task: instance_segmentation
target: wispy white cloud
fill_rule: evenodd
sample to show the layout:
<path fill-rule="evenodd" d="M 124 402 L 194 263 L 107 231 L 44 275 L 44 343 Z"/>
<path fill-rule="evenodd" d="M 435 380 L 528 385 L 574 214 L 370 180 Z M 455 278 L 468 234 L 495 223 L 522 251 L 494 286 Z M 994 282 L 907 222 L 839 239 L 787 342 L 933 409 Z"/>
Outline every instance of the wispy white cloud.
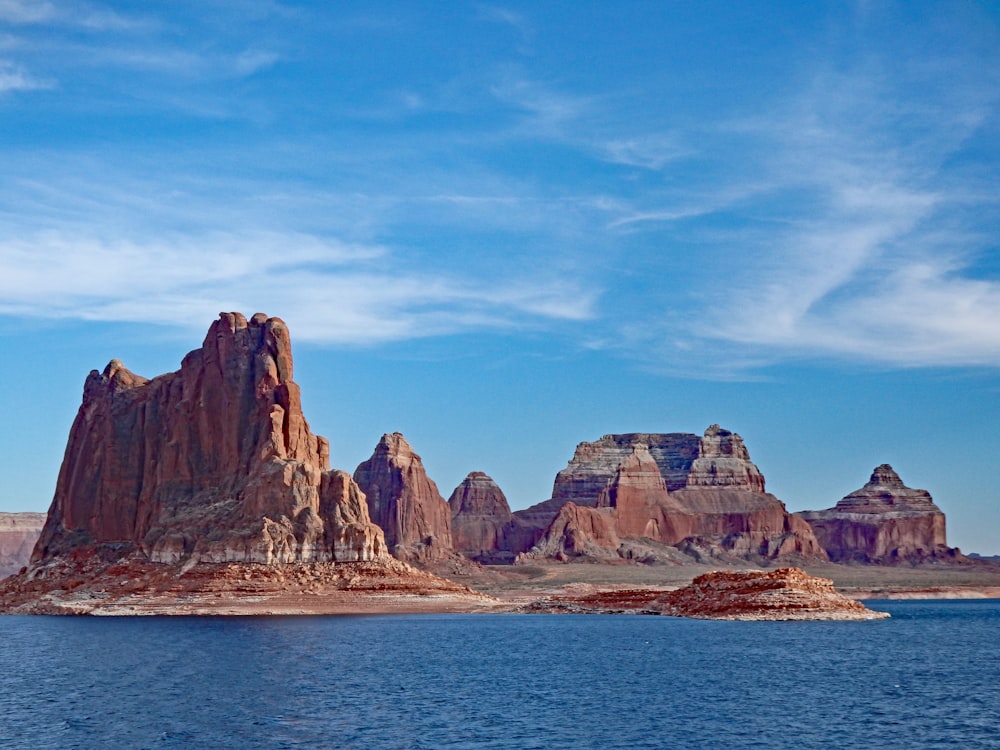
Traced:
<path fill-rule="evenodd" d="M 200 328 L 221 309 L 266 310 L 295 324 L 298 339 L 337 344 L 369 344 L 486 329 L 500 330 L 534 327 L 556 321 L 579 321 L 592 317 L 595 295 L 564 279 L 510 278 L 489 281 L 453 274 L 396 268 L 386 248 L 376 245 L 360 245 L 300 234 L 258 233 L 219 233 L 132 242 L 49 232 L 18 240 L 0 240 L 0 264 L 6 270 L 0 282 L 0 315 L 155 323 Z"/>
<path fill-rule="evenodd" d="M 0 22 L 18 25 L 55 24 L 74 26 L 96 31 L 116 31 L 127 30 L 146 26 L 149 22 L 141 19 L 128 17 L 106 6 L 75 0 L 56 2 L 48 0 L 0 0 Z"/>
<path fill-rule="evenodd" d="M 0 60 L 0 94 L 15 91 L 24 91 L 53 88 L 54 82 L 33 76 L 22 66 L 6 61 Z"/>
<path fill-rule="evenodd" d="M 659 134 L 650 134 L 642 136 L 614 139 L 609 141 L 605 146 L 606 154 L 605 159 L 612 163 L 652 170 L 659 170 L 669 163 L 691 153 L 691 149 L 678 145 L 676 137 Z"/>
<path fill-rule="evenodd" d="M 46 22 L 58 16 L 54 3 L 43 0 L 0 0 L 0 22 L 15 24 L 32 24 Z"/>

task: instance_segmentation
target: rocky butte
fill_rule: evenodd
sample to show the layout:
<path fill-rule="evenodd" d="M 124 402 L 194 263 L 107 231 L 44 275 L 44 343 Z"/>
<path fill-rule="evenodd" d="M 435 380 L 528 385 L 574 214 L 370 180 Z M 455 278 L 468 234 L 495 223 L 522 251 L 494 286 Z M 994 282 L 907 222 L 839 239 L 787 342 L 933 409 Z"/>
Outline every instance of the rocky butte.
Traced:
<path fill-rule="evenodd" d="M 46 516 L 42 513 L 0 513 L 0 579 L 16 573 L 29 562 L 32 550 L 41 532 Z"/>
<path fill-rule="evenodd" d="M 440 494 L 436 485 L 428 476 L 420 458 L 401 433 L 384 434 L 370 459 L 358 465 L 353 478 L 365 495 L 370 516 L 384 531 L 386 543 L 393 555 L 400 559 L 425 563 L 443 560 L 453 555 L 450 508 Z"/>
<path fill-rule="evenodd" d="M 448 501 L 451 514 L 451 526 L 453 543 L 457 551 L 473 559 L 488 559 L 504 549 L 504 530 L 512 522 L 513 516 L 506 497 L 494 480 L 483 472 L 475 471 L 469 473 L 453 492 Z"/>
<path fill-rule="evenodd" d="M 364 588 L 357 577 L 388 575 L 396 592 L 404 592 L 411 581 L 415 588 L 456 591 L 462 587 L 420 573 L 390 559 L 382 530 L 370 520 L 365 495 L 347 472 L 330 469 L 328 440 L 312 434 L 302 412 L 299 389 L 294 381 L 290 337 L 283 320 L 258 314 L 249 319 L 238 313 L 223 313 L 211 326 L 201 347 L 184 357 L 179 371 L 148 379 L 132 373 L 117 359 L 86 377 L 82 403 L 71 429 L 52 504 L 26 573 L 5 581 L 0 593 L 5 607 L 29 606 L 42 595 L 58 611 L 58 591 L 88 592 L 87 582 L 99 580 L 101 590 L 144 577 L 153 590 L 167 585 L 159 574 L 165 565 L 190 581 L 214 578 L 213 591 L 225 599 L 227 579 L 254 580 L 263 567 L 325 565 L 311 583 L 336 589 L 346 580 L 328 566 L 363 564 L 353 576 L 355 592 Z M 90 598 L 76 596 L 74 612 L 99 606 L 101 597 L 89 591 Z M 281 581 L 271 575 L 272 591 L 282 592 Z"/>
<path fill-rule="evenodd" d="M 867 484 L 844 497 L 833 508 L 820 511 L 808 511 L 798 514 L 811 525 L 818 539 L 832 561 L 883 564 L 924 562 L 934 560 L 966 560 L 958 549 L 947 547 L 945 517 L 926 490 L 908 488 L 889 464 L 883 464 L 875 468 Z"/>
<path fill-rule="evenodd" d="M 676 549 L 640 553 L 665 556 L 671 560 L 768 560 L 794 558 L 823 560 L 827 558 L 807 522 L 787 512 L 783 503 L 765 490 L 765 482 L 739 435 L 712 424 L 701 437 L 684 433 L 654 434 L 638 433 L 607 435 L 597 441 L 580 443 L 567 467 L 556 476 L 551 499 L 513 515 L 523 528 L 533 529 L 528 557 L 552 557 L 635 558 L 637 546 L 625 540 L 646 540 Z"/>

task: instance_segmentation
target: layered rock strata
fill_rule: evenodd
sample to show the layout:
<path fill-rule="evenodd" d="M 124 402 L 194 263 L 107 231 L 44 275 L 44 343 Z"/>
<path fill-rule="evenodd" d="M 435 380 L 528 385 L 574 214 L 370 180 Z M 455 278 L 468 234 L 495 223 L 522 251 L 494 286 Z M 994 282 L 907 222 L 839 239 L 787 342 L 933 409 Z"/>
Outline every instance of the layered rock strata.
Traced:
<path fill-rule="evenodd" d="M 512 524 L 513 516 L 506 497 L 494 480 L 483 472 L 474 471 L 468 474 L 451 495 L 448 501 L 451 514 L 452 539 L 455 550 L 473 559 L 492 558 L 505 547 L 505 529 Z"/>
<path fill-rule="evenodd" d="M 26 513 L 0 513 L 0 579 L 16 573 L 29 562 L 32 551 L 44 525 L 46 514 L 25 512 Z"/>
<path fill-rule="evenodd" d="M 788 513 L 783 503 L 765 490 L 764 477 L 752 462 L 741 436 L 712 424 L 704 435 L 635 433 L 606 436 L 592 443 L 581 443 L 569 465 L 556 476 L 551 499 L 514 515 L 525 526 L 534 529 L 533 545 L 544 537 L 547 547 L 553 547 L 551 526 L 567 501 L 581 507 L 611 508 L 615 534 L 622 539 L 646 538 L 661 544 L 674 545 L 695 559 L 826 558 L 808 523 Z"/>
<path fill-rule="evenodd" d="M 597 590 L 592 586 L 573 586 L 571 591 L 550 595 L 534 601 L 521 609 L 526 612 L 565 613 L 652 614 L 704 619 L 767 621 L 798 620 L 872 620 L 890 617 L 887 613 L 872 611 L 859 602 L 846 597 L 835 590 L 831 580 L 812 576 L 799 569 L 786 567 L 770 571 L 714 571 L 696 577 L 689 585 L 673 590 L 649 588 L 616 588 Z"/>
<path fill-rule="evenodd" d="M 454 554 L 451 529 L 451 510 L 440 494 L 435 483 L 428 477 L 421 458 L 399 432 L 383 435 L 371 458 L 360 464 L 354 473 L 354 479 L 365 495 L 370 518 L 384 530 L 386 544 L 394 556 L 412 562 L 432 562 L 446 559 Z"/>
<path fill-rule="evenodd" d="M 833 508 L 821 511 L 807 511 L 799 514 L 813 529 L 819 541 L 832 561 L 886 564 L 901 562 L 918 562 L 935 559 L 955 560 L 964 558 L 958 550 L 947 546 L 945 517 L 926 490 L 908 488 L 889 464 L 877 466 L 866 485 L 842 498 Z"/>
<path fill-rule="evenodd" d="M 754 571 L 744 572 L 722 571 L 708 573 L 697 577 L 690 585 L 661 596 L 650 607 L 665 615 L 704 619 L 741 620 L 870 620 L 890 617 L 887 613 L 872 611 L 859 602 L 846 597 L 836 591 L 831 580 L 812 576 L 797 568 L 783 568 L 771 571 Z"/>
<path fill-rule="evenodd" d="M 119 360 L 112 360 L 103 372 L 92 371 L 86 380 L 81 407 L 72 426 L 52 505 L 31 559 L 35 569 L 63 557 L 90 552 L 105 560 L 121 558 L 137 552 L 153 563 L 212 562 L 275 563 L 379 560 L 387 555 L 382 531 L 370 521 L 364 496 L 347 473 L 330 469 L 328 441 L 312 434 L 302 412 L 298 385 L 294 382 L 290 338 L 283 320 L 258 314 L 249 319 L 238 313 L 224 313 L 212 324 L 201 347 L 184 357 L 180 370 L 150 380 L 130 372 Z"/>

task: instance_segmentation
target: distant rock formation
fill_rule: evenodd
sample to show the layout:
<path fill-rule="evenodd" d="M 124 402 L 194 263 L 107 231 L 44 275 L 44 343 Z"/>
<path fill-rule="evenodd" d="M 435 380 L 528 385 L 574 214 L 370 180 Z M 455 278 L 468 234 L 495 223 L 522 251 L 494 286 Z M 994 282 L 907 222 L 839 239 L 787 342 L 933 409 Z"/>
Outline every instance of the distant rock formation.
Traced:
<path fill-rule="evenodd" d="M 616 521 L 613 511 L 607 508 L 591 508 L 568 502 L 563 505 L 538 542 L 532 549 L 518 556 L 518 562 L 547 559 L 563 561 L 573 558 L 584 558 L 594 561 L 619 560 L 620 539 L 615 529 Z"/>
<path fill-rule="evenodd" d="M 384 530 L 386 543 L 394 556 L 407 561 L 424 563 L 447 559 L 454 555 L 451 527 L 451 512 L 448 505 L 441 496 L 435 483 L 428 477 L 420 457 L 399 432 L 383 435 L 371 458 L 360 464 L 354 473 L 354 479 L 366 496 L 370 517 Z"/>
<path fill-rule="evenodd" d="M 450 508 L 452 537 L 455 550 L 473 559 L 480 559 L 493 556 L 504 548 L 504 530 L 512 522 L 513 516 L 504 493 L 491 477 L 482 472 L 475 471 L 468 474 L 447 501 Z"/>
<path fill-rule="evenodd" d="M 889 614 L 870 610 L 860 602 L 852 600 L 835 591 L 832 580 L 811 576 L 797 568 L 782 568 L 771 571 L 754 571 L 744 572 L 722 571 L 708 573 L 695 578 L 690 585 L 663 595 L 652 602 L 651 608 L 666 615 L 705 619 L 740 620 L 869 620 L 885 618 Z"/>
<path fill-rule="evenodd" d="M 28 564 L 33 549 L 45 522 L 46 514 L 26 512 L 22 513 L 0 513 L 0 578 L 12 575 Z"/>
<path fill-rule="evenodd" d="M 765 490 L 764 477 L 751 461 L 741 436 L 712 424 L 701 438 L 684 433 L 666 434 L 635 433 L 603 436 L 599 441 L 580 443 L 570 464 L 556 476 L 551 499 L 513 515 L 522 524 L 519 532 L 531 546 L 544 540 L 539 549 L 557 549 L 554 537 L 559 530 L 551 527 L 568 501 L 579 507 L 610 508 L 613 512 L 607 515 L 617 539 L 646 539 L 675 547 L 696 560 L 827 558 L 807 523 L 788 513 L 783 503 Z"/>
<path fill-rule="evenodd" d="M 134 374 L 115 359 L 100 373 L 92 370 L 85 383 L 82 404 L 72 426 L 53 502 L 31 561 L 36 567 L 58 558 L 89 551 L 106 559 L 120 559 L 135 551 L 154 563 L 207 562 L 274 563 L 377 560 L 387 555 L 382 531 L 370 522 L 363 494 L 344 471 L 330 471 L 328 441 L 311 433 L 301 410 L 299 388 L 292 379 L 292 356 L 288 331 L 282 320 L 258 314 L 248 320 L 240 313 L 224 313 L 210 328 L 202 346 L 183 358 L 180 370 L 149 380 Z"/>
<path fill-rule="evenodd" d="M 882 464 L 875 469 L 866 485 L 842 498 L 834 508 L 820 511 L 807 511 L 798 514 L 811 525 L 820 543 L 833 561 L 884 564 L 900 562 L 918 562 L 935 559 L 953 560 L 964 559 L 958 549 L 947 547 L 945 517 L 926 490 L 908 488 L 889 464 Z"/>

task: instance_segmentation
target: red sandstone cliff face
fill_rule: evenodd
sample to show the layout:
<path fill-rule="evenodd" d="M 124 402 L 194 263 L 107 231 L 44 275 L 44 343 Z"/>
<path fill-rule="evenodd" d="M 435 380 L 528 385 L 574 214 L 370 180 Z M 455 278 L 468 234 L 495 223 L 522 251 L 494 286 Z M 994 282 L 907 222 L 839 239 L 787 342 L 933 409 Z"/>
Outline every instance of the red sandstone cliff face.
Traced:
<path fill-rule="evenodd" d="M 210 328 L 201 348 L 186 355 L 179 371 L 148 380 L 130 372 L 117 360 L 87 376 L 82 404 L 72 427 L 51 510 L 31 560 L 39 564 L 86 548 L 112 558 L 138 551 L 154 562 L 173 563 L 189 559 L 211 562 L 260 562 L 360 561 L 384 558 L 386 551 L 382 531 L 370 522 L 363 496 L 347 474 L 329 470 L 328 441 L 311 433 L 301 410 L 299 389 L 292 379 L 292 358 L 288 329 L 280 319 L 226 312 Z"/>
<path fill-rule="evenodd" d="M 451 513 L 451 526 L 453 543 L 456 551 L 474 559 L 490 556 L 504 548 L 504 530 L 512 521 L 513 517 L 506 497 L 492 478 L 482 472 L 471 472 L 454 491 L 448 501 Z"/>
<path fill-rule="evenodd" d="M 935 504 L 927 491 L 906 487 L 891 466 L 884 464 L 876 468 L 865 486 L 847 495 L 832 508 L 824 511 L 809 511 L 798 514 L 811 525 L 819 541 L 834 562 L 856 561 L 873 563 L 916 562 L 933 558 L 954 559 L 962 557 L 958 550 L 948 547 L 946 541 L 945 516 Z"/>
<path fill-rule="evenodd" d="M 453 555 L 450 508 L 440 494 L 436 485 L 427 475 L 421 459 L 399 432 L 383 435 L 371 458 L 359 465 L 353 477 L 366 496 L 370 516 L 384 531 L 387 545 L 394 556 L 407 561 L 431 562 L 446 559 Z"/>
<path fill-rule="evenodd" d="M 617 533 L 614 513 L 611 509 L 583 507 L 570 502 L 564 504 L 536 545 L 529 551 L 519 556 L 517 561 L 524 562 L 536 559 L 554 559 L 562 561 L 571 558 L 587 558 L 593 560 L 616 560 L 620 558 L 618 551 L 621 543 Z"/>
<path fill-rule="evenodd" d="M 535 534 L 528 541 L 533 545 L 544 537 L 551 544 L 550 528 L 566 501 L 582 507 L 611 507 L 615 533 L 621 538 L 644 538 L 677 547 L 694 558 L 777 558 L 796 557 L 825 559 L 825 555 L 808 524 L 789 514 L 781 501 L 765 491 L 764 478 L 752 461 L 740 435 L 712 425 L 701 438 L 686 434 L 642 434 L 608 435 L 592 443 L 581 443 L 569 465 L 556 476 L 552 499 L 513 515 Z"/>
<path fill-rule="evenodd" d="M 46 517 L 45 513 L 0 513 L 0 578 L 16 573 L 29 562 L 31 553 L 43 527 Z"/>

